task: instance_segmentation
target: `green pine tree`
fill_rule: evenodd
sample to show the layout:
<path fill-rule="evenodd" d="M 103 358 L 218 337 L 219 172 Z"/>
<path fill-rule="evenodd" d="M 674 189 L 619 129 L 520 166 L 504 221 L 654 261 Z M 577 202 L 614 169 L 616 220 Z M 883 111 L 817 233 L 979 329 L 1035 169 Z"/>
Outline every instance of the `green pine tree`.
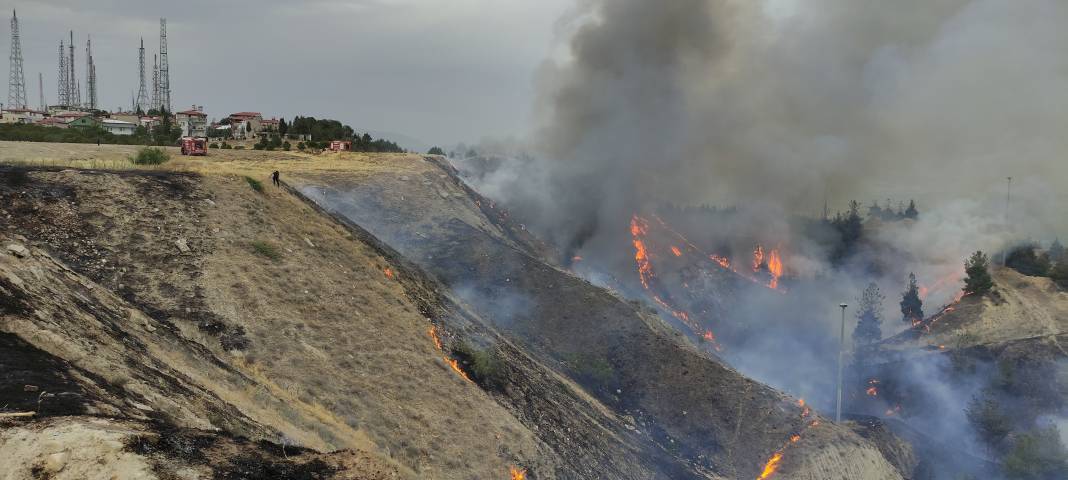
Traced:
<path fill-rule="evenodd" d="M 989 271 L 989 260 L 986 254 L 981 251 L 976 251 L 965 263 L 965 270 L 966 274 L 965 283 L 963 290 L 968 295 L 976 295 L 981 296 L 987 294 L 993 287 L 993 281 Z"/>
<path fill-rule="evenodd" d="M 904 322 L 914 325 L 924 319 L 924 313 L 922 309 L 922 301 L 919 294 L 919 287 L 914 273 L 910 273 L 907 288 L 903 294 L 900 306 Z"/>
<path fill-rule="evenodd" d="M 853 334 L 853 341 L 855 346 L 867 346 L 882 340 L 881 328 L 883 303 L 884 298 L 877 284 L 873 282 L 866 287 L 859 299 L 859 309 L 857 315 L 858 322 Z"/>

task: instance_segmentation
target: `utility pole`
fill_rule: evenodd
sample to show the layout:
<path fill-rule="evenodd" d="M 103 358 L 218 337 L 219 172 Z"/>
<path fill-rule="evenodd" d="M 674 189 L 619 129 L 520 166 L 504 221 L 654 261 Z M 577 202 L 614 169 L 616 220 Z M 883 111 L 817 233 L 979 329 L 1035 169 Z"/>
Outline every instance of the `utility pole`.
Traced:
<path fill-rule="evenodd" d="M 835 420 L 837 424 L 841 422 L 843 384 L 843 367 L 844 345 L 845 323 L 845 311 L 848 306 L 845 302 L 838 305 L 841 310 L 840 345 L 838 354 L 837 377 L 837 386 L 836 390 L 837 394 Z"/>
<path fill-rule="evenodd" d="M 43 74 L 39 71 L 39 96 L 40 94 L 39 105 L 40 111 L 47 112 L 47 105 L 45 100 L 45 96 L 43 88 Z"/>
<path fill-rule="evenodd" d="M 11 24 L 11 39 L 9 63 L 9 87 L 7 104 L 9 109 L 24 109 L 28 108 L 23 67 L 23 59 L 22 55 L 18 20 L 14 9 Z"/>

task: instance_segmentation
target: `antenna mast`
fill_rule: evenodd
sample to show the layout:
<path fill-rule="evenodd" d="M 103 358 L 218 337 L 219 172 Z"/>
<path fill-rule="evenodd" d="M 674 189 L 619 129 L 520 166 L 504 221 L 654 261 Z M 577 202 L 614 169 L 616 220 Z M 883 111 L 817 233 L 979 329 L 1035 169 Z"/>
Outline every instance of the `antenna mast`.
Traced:
<path fill-rule="evenodd" d="M 87 95 L 85 107 L 90 110 L 95 110 L 97 106 L 97 89 L 95 67 L 91 49 L 91 39 L 87 37 L 86 56 L 86 66 L 87 70 L 86 74 L 87 90 L 86 95 Z"/>
<path fill-rule="evenodd" d="M 139 52 L 139 88 L 134 105 L 134 111 L 139 110 L 146 113 L 150 108 L 146 84 L 145 61 L 145 51 L 142 37 Z"/>
<path fill-rule="evenodd" d="M 68 70 L 66 64 L 66 54 L 64 40 L 61 40 L 59 44 L 58 67 L 58 76 L 57 74 L 58 84 L 57 101 L 59 105 L 69 108 L 70 103 L 68 81 Z"/>
<path fill-rule="evenodd" d="M 169 74 L 169 68 L 167 42 L 166 19 L 161 17 L 160 21 L 159 74 L 160 87 L 159 85 L 160 104 L 161 108 L 168 112 L 171 112 L 171 88 Z"/>
<path fill-rule="evenodd" d="M 81 104 L 80 86 L 76 78 L 74 45 L 73 44 L 73 33 L 71 30 L 70 35 L 70 43 L 68 44 L 69 56 L 67 63 L 68 76 L 67 81 L 69 100 L 68 107 L 74 109 L 78 108 Z"/>
<path fill-rule="evenodd" d="M 154 54 L 153 77 L 153 88 L 151 104 L 153 109 L 160 109 L 160 88 L 159 71 L 157 55 Z"/>
<path fill-rule="evenodd" d="M 27 104 L 25 84 L 25 79 L 23 69 L 23 59 L 21 49 L 18 20 L 14 9 L 11 24 L 11 40 L 9 80 L 8 104 L 9 108 L 27 108 Z"/>

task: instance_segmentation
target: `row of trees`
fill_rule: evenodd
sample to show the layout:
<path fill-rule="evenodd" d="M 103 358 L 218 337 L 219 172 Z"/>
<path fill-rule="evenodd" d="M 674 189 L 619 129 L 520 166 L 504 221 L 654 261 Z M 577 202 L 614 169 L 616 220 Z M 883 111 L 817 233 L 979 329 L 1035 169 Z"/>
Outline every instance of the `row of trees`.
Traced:
<path fill-rule="evenodd" d="M 401 153 L 405 150 L 394 142 L 384 139 L 375 139 L 369 133 L 360 134 L 356 133 L 353 128 L 336 120 L 297 116 L 287 125 L 283 118 L 279 124 L 279 135 L 284 136 L 294 136 L 307 135 L 312 139 L 306 144 L 306 148 L 324 148 L 332 140 L 348 140 L 352 142 L 352 150 L 359 152 L 386 152 Z"/>
<path fill-rule="evenodd" d="M 1040 246 L 1031 241 L 1008 250 L 1005 254 L 1005 265 L 1025 275 L 1041 277 L 1049 277 L 1064 288 L 1068 288 L 1068 256 L 1063 245 L 1056 239 L 1046 251 L 1040 251 Z"/>

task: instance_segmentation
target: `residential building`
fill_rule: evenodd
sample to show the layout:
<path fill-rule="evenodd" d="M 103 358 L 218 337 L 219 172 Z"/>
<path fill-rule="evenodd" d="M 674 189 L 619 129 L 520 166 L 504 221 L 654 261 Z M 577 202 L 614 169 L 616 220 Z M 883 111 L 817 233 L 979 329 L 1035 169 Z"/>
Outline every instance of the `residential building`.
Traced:
<path fill-rule="evenodd" d="M 263 119 L 261 114 L 257 112 L 238 112 L 232 114 L 228 117 L 234 129 L 234 138 L 244 139 L 245 138 L 253 138 L 261 131 Z"/>
<path fill-rule="evenodd" d="M 162 118 L 157 116 L 143 116 L 139 118 L 138 123 L 143 126 L 150 131 L 154 128 L 162 123 Z"/>
<path fill-rule="evenodd" d="M 138 125 L 134 123 L 125 121 L 108 118 L 101 120 L 100 125 L 106 131 L 115 135 L 133 135 L 135 132 Z"/>
<path fill-rule="evenodd" d="M 261 130 L 257 133 L 267 135 L 271 135 L 275 134 L 279 132 L 280 120 L 273 118 L 269 119 L 265 119 L 261 121 Z"/>
<path fill-rule="evenodd" d="M 204 137 L 207 135 L 207 116 L 203 111 L 203 106 L 194 106 L 189 110 L 176 113 L 175 118 L 176 124 L 181 128 L 183 136 Z"/>
<path fill-rule="evenodd" d="M 207 137 L 212 139 L 223 140 L 234 138 L 232 125 L 226 124 L 212 123 L 207 130 Z"/>
<path fill-rule="evenodd" d="M 140 124 L 140 116 L 135 112 L 114 112 L 109 115 L 111 119 L 123 121 L 136 124 Z"/>
<path fill-rule="evenodd" d="M 14 123 L 29 124 L 36 123 L 44 119 L 48 113 L 30 109 L 4 109 L 0 111 L 0 123 Z"/>
<path fill-rule="evenodd" d="M 352 142 L 350 141 L 335 140 L 330 142 L 329 149 L 332 151 L 339 152 L 352 150 Z"/>
<path fill-rule="evenodd" d="M 69 126 L 66 119 L 59 117 L 47 117 L 37 122 L 37 126 L 38 125 L 46 127 L 61 128 L 69 128 Z"/>
<path fill-rule="evenodd" d="M 68 126 L 74 128 L 86 128 L 98 126 L 100 125 L 98 121 L 91 116 L 87 114 L 73 118 L 67 122 Z"/>

